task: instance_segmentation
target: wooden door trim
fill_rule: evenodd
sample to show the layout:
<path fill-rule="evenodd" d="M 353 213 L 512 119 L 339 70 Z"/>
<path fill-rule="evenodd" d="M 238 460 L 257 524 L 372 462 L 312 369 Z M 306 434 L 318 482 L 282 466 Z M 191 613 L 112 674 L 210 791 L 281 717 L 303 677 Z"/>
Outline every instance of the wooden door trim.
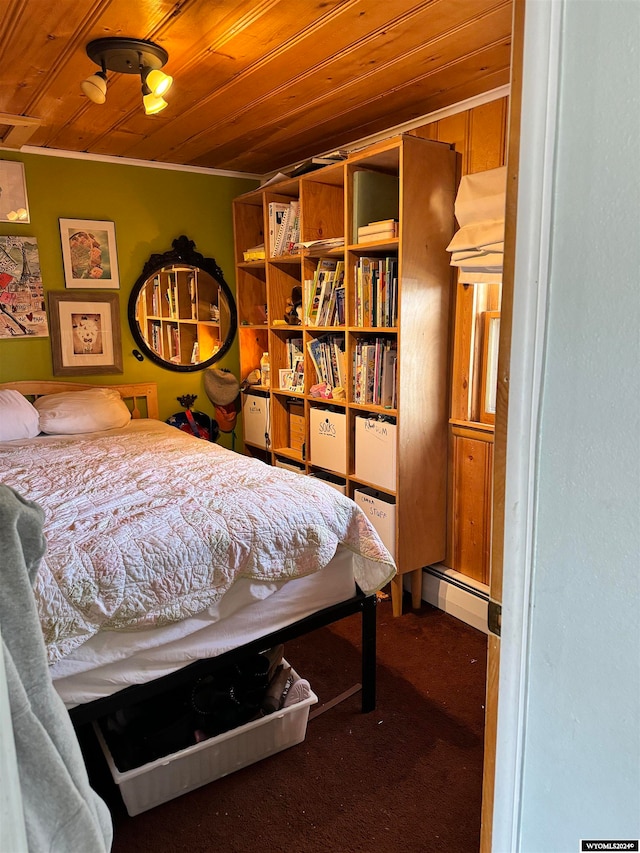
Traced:
<path fill-rule="evenodd" d="M 487 743 L 492 731 L 486 731 L 483 817 L 481 851 L 519 850 L 524 724 L 526 716 L 529 615 L 539 410 L 544 351 L 556 127 L 559 87 L 561 25 L 566 0 L 555 3 L 540 3 L 514 0 L 514 12 L 509 153 L 507 168 L 507 206 L 505 222 L 505 257 L 495 442 L 491 598 L 503 603 L 502 639 L 489 644 L 490 672 L 499 654 L 499 686 L 487 693 L 487 720 L 497 711 L 494 740 Z M 528 166 L 520 172 L 518 162 Z"/>

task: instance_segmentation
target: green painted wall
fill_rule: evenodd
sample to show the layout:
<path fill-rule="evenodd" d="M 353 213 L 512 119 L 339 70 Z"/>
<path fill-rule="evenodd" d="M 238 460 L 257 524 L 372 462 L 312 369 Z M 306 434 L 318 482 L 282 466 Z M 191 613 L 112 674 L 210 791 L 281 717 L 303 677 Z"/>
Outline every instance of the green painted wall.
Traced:
<path fill-rule="evenodd" d="M 0 223 L 0 234 L 37 237 L 44 291 L 65 290 L 58 219 L 65 218 L 113 221 L 115 225 L 120 283 L 120 309 L 122 332 L 123 374 L 86 377 L 86 381 L 98 384 L 116 384 L 122 382 L 154 381 L 158 386 L 161 418 L 181 409 L 175 398 L 184 393 L 198 394 L 195 408 L 214 413 L 204 390 L 202 373 L 176 373 L 160 368 L 147 359 L 139 363 L 132 354 L 135 344 L 127 324 L 127 304 L 131 289 L 150 254 L 169 251 L 173 239 L 182 234 L 193 240 L 197 251 L 216 260 L 233 292 L 235 288 L 231 202 L 233 198 L 257 185 L 256 180 L 123 164 L 10 152 L 2 152 L 1 159 L 24 162 L 31 223 L 24 225 Z M 53 378 L 50 338 L 0 340 L 0 381 Z M 238 377 L 239 364 L 237 341 L 218 366 L 229 368 Z M 70 381 L 84 381 L 83 377 L 70 377 Z M 229 444 L 223 436 L 220 443 Z"/>

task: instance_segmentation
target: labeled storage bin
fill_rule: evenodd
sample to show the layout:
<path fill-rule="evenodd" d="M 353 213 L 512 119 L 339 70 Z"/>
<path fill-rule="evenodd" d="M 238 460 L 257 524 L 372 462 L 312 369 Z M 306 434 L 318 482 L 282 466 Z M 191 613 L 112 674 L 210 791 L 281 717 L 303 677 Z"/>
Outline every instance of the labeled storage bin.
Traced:
<path fill-rule="evenodd" d="M 310 462 L 314 465 L 340 474 L 347 475 L 346 413 L 336 412 L 327 408 L 313 407 L 310 411 Z"/>
<path fill-rule="evenodd" d="M 376 530 L 386 548 L 395 560 L 395 553 L 396 509 L 395 500 L 390 496 L 369 488 L 354 490 L 354 502 L 361 507 Z"/>
<path fill-rule="evenodd" d="M 119 771 L 98 724 L 94 722 L 94 728 L 113 778 L 119 789 L 129 815 L 134 816 L 285 749 L 300 743 L 305 739 L 310 707 L 319 700 L 312 690 L 307 698 L 295 704 L 154 761 L 124 772 Z M 292 669 L 294 681 L 299 679 L 298 674 Z"/>
<path fill-rule="evenodd" d="M 372 417 L 358 416 L 355 420 L 355 477 L 384 488 L 395 491 L 396 487 L 396 423 Z"/>
<path fill-rule="evenodd" d="M 247 393 L 242 395 L 242 410 L 244 429 L 244 440 L 248 443 L 266 449 L 270 448 L 269 396 L 255 393 Z"/>

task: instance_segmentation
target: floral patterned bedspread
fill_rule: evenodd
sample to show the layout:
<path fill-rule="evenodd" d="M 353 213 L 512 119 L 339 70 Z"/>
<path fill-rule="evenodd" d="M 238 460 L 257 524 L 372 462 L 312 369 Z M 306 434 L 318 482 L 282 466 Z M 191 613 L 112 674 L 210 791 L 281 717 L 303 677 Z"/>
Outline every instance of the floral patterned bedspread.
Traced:
<path fill-rule="evenodd" d="M 136 630 L 182 620 L 203 610 L 222 597 L 238 577 L 273 580 L 301 577 L 324 568 L 340 543 L 354 553 L 354 579 L 365 593 L 377 591 L 395 575 L 394 563 L 361 509 L 354 502 L 318 480 L 270 466 L 190 436 L 158 421 L 134 421 L 127 428 L 89 435 L 45 437 L 30 440 L 0 443 L 0 480 L 44 508 L 47 549 L 36 580 L 35 592 L 50 663 L 58 661 L 100 630 Z"/>

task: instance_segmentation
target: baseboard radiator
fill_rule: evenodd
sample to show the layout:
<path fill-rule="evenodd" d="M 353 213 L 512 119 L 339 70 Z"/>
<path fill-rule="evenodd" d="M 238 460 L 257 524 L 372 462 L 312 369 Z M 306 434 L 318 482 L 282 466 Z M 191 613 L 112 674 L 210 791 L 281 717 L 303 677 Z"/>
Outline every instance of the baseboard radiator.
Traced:
<path fill-rule="evenodd" d="M 427 602 L 481 631 L 488 633 L 487 616 L 489 596 L 489 587 L 441 564 L 437 564 L 423 568 L 422 587 L 422 599 Z"/>

